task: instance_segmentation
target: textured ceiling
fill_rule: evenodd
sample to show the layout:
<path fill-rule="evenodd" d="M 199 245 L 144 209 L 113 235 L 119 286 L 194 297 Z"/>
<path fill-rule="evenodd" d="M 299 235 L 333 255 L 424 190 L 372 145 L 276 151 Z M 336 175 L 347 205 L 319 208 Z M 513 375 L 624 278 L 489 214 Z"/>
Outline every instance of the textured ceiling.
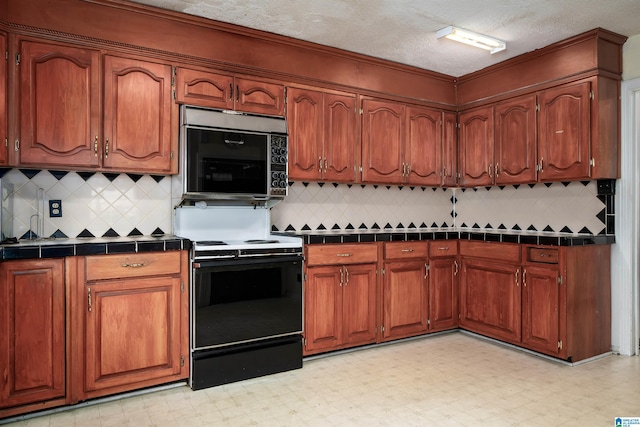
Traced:
<path fill-rule="evenodd" d="M 135 0 L 140 3 L 288 36 L 418 67 L 457 77 L 598 27 L 604 28 L 629 37 L 640 34 L 640 0 Z M 492 55 L 486 51 L 444 39 L 437 39 L 434 32 L 449 25 L 453 25 L 495 37 L 507 42 L 507 50 Z"/>

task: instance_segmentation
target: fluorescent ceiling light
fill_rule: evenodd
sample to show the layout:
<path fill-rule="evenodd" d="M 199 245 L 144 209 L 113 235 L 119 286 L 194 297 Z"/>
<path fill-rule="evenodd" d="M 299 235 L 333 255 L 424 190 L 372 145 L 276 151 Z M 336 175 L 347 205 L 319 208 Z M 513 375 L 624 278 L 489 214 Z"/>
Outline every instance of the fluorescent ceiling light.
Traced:
<path fill-rule="evenodd" d="M 470 45 L 487 50 L 492 54 L 506 49 L 506 43 L 500 40 L 470 31 L 451 26 L 449 26 L 436 32 L 436 37 L 441 38 L 443 37 Z"/>

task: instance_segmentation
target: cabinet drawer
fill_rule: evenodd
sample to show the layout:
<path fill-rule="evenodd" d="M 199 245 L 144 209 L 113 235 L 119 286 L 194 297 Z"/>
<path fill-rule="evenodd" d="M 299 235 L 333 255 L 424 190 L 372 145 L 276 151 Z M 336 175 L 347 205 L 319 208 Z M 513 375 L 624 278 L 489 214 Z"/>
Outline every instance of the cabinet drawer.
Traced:
<path fill-rule="evenodd" d="M 526 252 L 526 260 L 529 262 L 538 263 L 557 264 L 559 257 L 557 248 L 547 248 L 527 247 Z"/>
<path fill-rule="evenodd" d="M 420 258 L 427 258 L 428 254 L 428 247 L 426 241 L 407 241 L 405 242 L 388 242 L 384 243 L 384 257 L 386 260 L 395 259 Z"/>
<path fill-rule="evenodd" d="M 431 258 L 434 258 L 448 256 L 456 256 L 458 253 L 458 244 L 457 240 L 445 240 L 439 241 L 429 241 L 429 253 Z"/>
<path fill-rule="evenodd" d="M 318 265 L 338 265 L 364 263 L 373 263 L 377 262 L 377 245 L 374 243 L 367 243 L 363 244 L 330 244 L 308 245 L 306 248 L 307 257 L 306 262 L 307 266 Z"/>
<path fill-rule="evenodd" d="M 148 276 L 179 274 L 181 270 L 181 257 L 180 251 L 168 251 L 166 252 L 155 252 L 112 255 L 90 256 L 86 257 L 86 281 L 108 279 Z"/>
<path fill-rule="evenodd" d="M 460 255 L 468 257 L 494 259 L 509 262 L 520 262 L 521 258 L 521 248 L 519 244 L 511 243 L 486 242 L 482 241 L 468 241 L 464 240 L 459 242 Z"/>

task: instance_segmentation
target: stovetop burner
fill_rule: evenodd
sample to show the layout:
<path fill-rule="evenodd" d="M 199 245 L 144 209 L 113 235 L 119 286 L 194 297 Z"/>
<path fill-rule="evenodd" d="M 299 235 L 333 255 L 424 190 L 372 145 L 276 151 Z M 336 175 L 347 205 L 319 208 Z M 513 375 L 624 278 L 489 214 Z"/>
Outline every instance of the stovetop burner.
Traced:
<path fill-rule="evenodd" d="M 223 241 L 217 240 L 207 240 L 203 241 L 196 241 L 197 244 L 204 245 L 227 245 L 227 243 Z"/>

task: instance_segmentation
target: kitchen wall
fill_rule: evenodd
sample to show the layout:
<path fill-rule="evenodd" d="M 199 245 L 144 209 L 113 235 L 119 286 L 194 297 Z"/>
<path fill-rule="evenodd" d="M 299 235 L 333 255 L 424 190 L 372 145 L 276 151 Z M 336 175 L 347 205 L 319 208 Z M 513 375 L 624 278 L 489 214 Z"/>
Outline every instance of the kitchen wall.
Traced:
<path fill-rule="evenodd" d="M 473 189 L 446 189 L 418 187 L 295 182 L 291 184 L 289 196 L 272 210 L 272 223 L 275 230 L 298 233 L 359 232 L 391 231 L 401 229 L 449 229 L 453 227 L 501 231 L 539 231 L 594 235 L 613 234 L 614 219 L 613 196 L 599 196 L 596 181 L 479 188 Z M 44 223 L 43 237 L 103 237 L 171 233 L 173 207 L 170 177 L 144 175 L 2 169 L 3 183 L 8 183 L 13 190 L 6 196 L 13 206 L 13 215 L 3 215 L 3 230 L 14 228 L 11 237 L 26 238 L 38 232 L 38 218 Z M 50 218 L 48 200 L 62 200 L 62 218 Z"/>
<path fill-rule="evenodd" d="M 631 80 L 636 78 L 640 78 L 640 35 L 637 35 L 628 39 L 623 46 L 623 80 Z"/>

